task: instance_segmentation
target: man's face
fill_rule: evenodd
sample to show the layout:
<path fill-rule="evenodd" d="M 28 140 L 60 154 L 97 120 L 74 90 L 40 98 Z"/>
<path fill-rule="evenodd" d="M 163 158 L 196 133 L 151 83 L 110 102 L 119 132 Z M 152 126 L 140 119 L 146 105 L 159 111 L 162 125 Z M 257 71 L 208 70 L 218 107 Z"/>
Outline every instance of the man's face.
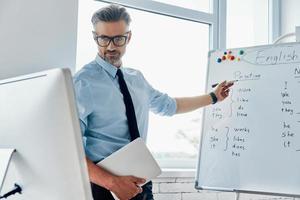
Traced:
<path fill-rule="evenodd" d="M 122 64 L 121 57 L 125 54 L 126 50 L 126 46 L 130 40 L 131 36 L 131 32 L 128 32 L 128 26 L 124 20 L 119 20 L 121 21 L 113 22 L 98 22 L 95 27 L 95 31 L 94 36 L 101 37 L 100 41 L 109 41 L 111 37 L 120 36 L 126 36 L 124 37 L 114 39 L 116 43 L 121 40 L 126 38 L 126 41 L 124 45 L 120 46 L 121 45 L 117 45 L 112 41 L 111 40 L 108 46 L 104 45 L 99 46 L 99 38 L 97 43 L 98 45 L 98 52 L 101 57 L 106 61 L 115 66 L 118 67 Z M 122 42 L 119 44 L 123 44 Z"/>

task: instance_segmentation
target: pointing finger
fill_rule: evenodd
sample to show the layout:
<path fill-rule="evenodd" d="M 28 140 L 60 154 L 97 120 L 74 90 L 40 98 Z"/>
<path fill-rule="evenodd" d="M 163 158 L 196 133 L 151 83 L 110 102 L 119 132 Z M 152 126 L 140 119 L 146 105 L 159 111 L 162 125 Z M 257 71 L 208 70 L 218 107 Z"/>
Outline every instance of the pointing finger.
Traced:
<path fill-rule="evenodd" d="M 226 80 L 220 83 L 221 88 L 222 86 L 223 88 L 226 84 Z"/>

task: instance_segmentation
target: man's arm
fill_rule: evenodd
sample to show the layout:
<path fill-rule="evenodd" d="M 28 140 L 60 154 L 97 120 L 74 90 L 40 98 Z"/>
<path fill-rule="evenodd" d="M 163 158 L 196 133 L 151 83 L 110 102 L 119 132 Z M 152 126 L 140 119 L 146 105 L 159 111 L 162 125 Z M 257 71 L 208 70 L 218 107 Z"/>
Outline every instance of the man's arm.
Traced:
<path fill-rule="evenodd" d="M 89 175 L 90 181 L 113 192 L 120 200 L 127 200 L 132 198 L 137 195 L 137 194 L 142 192 L 142 189 L 138 185 L 142 184 L 146 181 L 144 179 L 135 177 L 133 176 L 117 176 L 112 174 L 100 167 L 94 164 L 90 159 L 86 158 Z"/>
<path fill-rule="evenodd" d="M 206 94 L 206 95 L 191 97 L 187 97 L 175 98 L 177 106 L 176 114 L 184 113 L 192 111 L 198 109 L 198 108 L 206 106 L 212 103 L 212 101 L 210 95 Z"/>
<path fill-rule="evenodd" d="M 197 109 L 211 104 L 212 102 L 211 96 L 208 94 L 204 94 L 206 95 L 191 97 L 187 97 L 175 98 L 177 105 L 176 115 L 177 114 L 184 113 L 192 111 Z M 227 82 L 225 81 L 219 84 L 214 92 L 218 100 L 218 102 L 222 101 L 226 98 L 227 98 L 229 94 L 230 88 L 233 84 L 233 82 Z"/>
<path fill-rule="evenodd" d="M 107 189 L 108 189 L 111 187 L 112 183 L 113 175 L 108 172 L 100 167 L 99 167 L 93 163 L 90 159 L 86 158 L 88 169 L 88 170 L 90 181 L 94 183 Z"/>

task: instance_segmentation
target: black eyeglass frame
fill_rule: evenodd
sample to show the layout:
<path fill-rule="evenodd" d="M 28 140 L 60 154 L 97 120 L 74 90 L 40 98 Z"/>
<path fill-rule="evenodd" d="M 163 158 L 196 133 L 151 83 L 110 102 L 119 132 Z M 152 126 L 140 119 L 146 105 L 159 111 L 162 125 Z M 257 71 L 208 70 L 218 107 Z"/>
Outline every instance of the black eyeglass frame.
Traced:
<path fill-rule="evenodd" d="M 132 32 L 130 31 L 125 32 L 123 35 L 118 35 L 111 37 L 103 35 L 98 36 L 96 32 L 94 31 L 92 31 L 94 39 L 98 45 L 98 46 L 103 47 L 108 47 L 112 41 L 114 45 L 118 47 L 121 47 L 125 45 L 127 41 L 128 37 L 128 34 Z M 120 37 L 125 38 L 124 44 L 122 45 L 117 45 L 114 40 L 115 38 L 119 38 Z M 109 39 L 109 41 L 107 45 L 100 45 L 98 39 L 99 38 L 105 38 Z"/>

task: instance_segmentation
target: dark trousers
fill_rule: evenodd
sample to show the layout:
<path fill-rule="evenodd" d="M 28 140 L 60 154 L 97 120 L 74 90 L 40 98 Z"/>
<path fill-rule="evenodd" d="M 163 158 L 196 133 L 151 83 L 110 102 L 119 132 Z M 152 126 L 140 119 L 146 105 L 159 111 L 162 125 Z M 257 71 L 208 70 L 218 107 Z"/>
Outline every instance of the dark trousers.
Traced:
<path fill-rule="evenodd" d="M 110 191 L 109 191 L 102 187 L 95 184 L 91 183 L 92 192 L 94 200 L 114 200 L 113 196 L 111 195 Z M 132 198 L 132 200 L 153 200 L 152 187 L 152 182 L 150 181 L 142 187 L 143 191 L 142 193 L 137 195 L 136 197 Z"/>

